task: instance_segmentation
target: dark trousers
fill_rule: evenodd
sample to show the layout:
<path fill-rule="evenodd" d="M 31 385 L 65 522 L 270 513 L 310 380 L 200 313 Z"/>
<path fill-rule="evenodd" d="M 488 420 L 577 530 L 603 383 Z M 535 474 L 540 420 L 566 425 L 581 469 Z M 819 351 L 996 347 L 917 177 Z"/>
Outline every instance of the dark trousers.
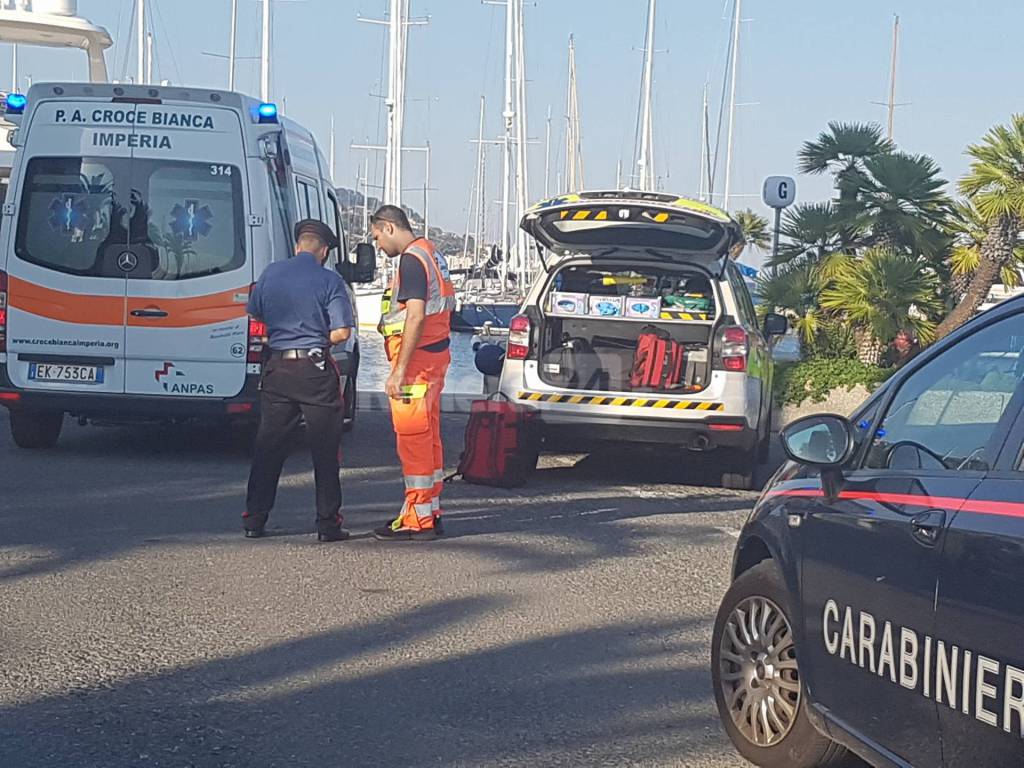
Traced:
<path fill-rule="evenodd" d="M 339 474 L 339 455 L 342 420 L 342 404 L 338 374 L 329 359 L 322 370 L 308 359 L 286 360 L 272 358 L 265 363 L 261 393 L 261 414 L 248 485 L 244 524 L 246 529 L 258 529 L 265 525 L 274 503 L 280 476 L 288 451 L 290 440 L 300 423 L 300 417 L 304 419 L 313 462 L 316 491 L 317 530 L 322 533 L 334 532 L 340 527 L 342 498 Z"/>

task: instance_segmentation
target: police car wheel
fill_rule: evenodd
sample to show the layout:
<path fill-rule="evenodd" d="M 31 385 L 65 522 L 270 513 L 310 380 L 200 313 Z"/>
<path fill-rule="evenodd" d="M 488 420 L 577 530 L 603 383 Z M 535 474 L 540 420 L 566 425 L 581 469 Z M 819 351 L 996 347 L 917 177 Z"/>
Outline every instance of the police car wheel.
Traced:
<path fill-rule="evenodd" d="M 790 618 L 787 594 L 778 570 L 772 561 L 765 561 L 745 572 L 734 582 L 723 599 L 715 623 L 712 642 L 712 671 L 714 694 L 720 717 L 733 744 L 743 757 L 762 768 L 831 768 L 860 763 L 845 749 L 818 732 L 806 715 L 806 695 L 800 679 L 793 624 Z"/>
<path fill-rule="evenodd" d="M 51 449 L 57 444 L 62 428 L 64 413 L 60 412 L 46 412 L 11 410 L 9 415 L 10 419 L 10 428 L 13 439 L 17 446 L 24 449 Z"/>

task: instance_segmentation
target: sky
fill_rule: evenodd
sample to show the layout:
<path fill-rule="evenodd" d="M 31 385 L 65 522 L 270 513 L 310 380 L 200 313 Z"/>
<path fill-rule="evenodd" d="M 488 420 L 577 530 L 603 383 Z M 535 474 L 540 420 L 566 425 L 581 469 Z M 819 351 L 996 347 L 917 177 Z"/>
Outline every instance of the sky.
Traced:
<path fill-rule="evenodd" d="M 1024 51 L 1018 40 L 1024 25 L 1024 4 L 1017 0 L 984 0 L 967 4 L 950 0 L 743 0 L 732 187 L 732 209 L 749 206 L 768 214 L 760 202 L 761 181 L 769 174 L 796 175 L 796 154 L 802 142 L 815 138 L 830 120 L 885 122 L 887 97 L 893 14 L 901 18 L 894 138 L 902 150 L 932 155 L 952 182 L 968 168 L 964 148 L 1023 107 Z M 529 134 L 538 141 L 530 147 L 530 198 L 544 197 L 544 143 L 547 109 L 552 108 L 550 192 L 563 162 L 568 35 L 575 35 L 586 188 L 614 187 L 619 159 L 628 173 L 633 160 L 648 0 L 531 0 L 525 10 Z M 430 21 L 409 31 L 406 144 L 432 146 L 431 223 L 459 233 L 465 229 L 473 175 L 480 95 L 487 98 L 486 135 L 496 139 L 502 132 L 504 8 L 476 0 L 411 0 L 412 16 Z M 272 96 L 286 114 L 313 130 L 326 152 L 333 114 L 337 148 L 335 180 L 352 188 L 368 156 L 371 180 L 379 183 L 383 169 L 382 154 L 350 149 L 351 144 L 383 141 L 386 27 L 360 22 L 359 17 L 384 18 L 387 0 L 273 0 Z M 692 197 L 698 189 L 702 89 L 710 82 L 713 132 L 721 102 L 733 0 L 658 0 L 654 68 L 654 163 L 663 189 Z M 227 53 L 231 0 L 146 0 L 156 44 L 156 78 L 183 84 L 226 88 L 227 61 L 206 53 Z M 134 44 L 128 33 L 133 0 L 79 0 L 79 13 L 108 29 L 116 41 L 106 58 L 113 78 L 134 73 Z M 85 56 L 71 52 L 22 49 L 18 63 L 21 79 L 84 79 Z M 258 56 L 261 3 L 256 0 L 239 0 L 238 57 Z M 411 152 L 405 159 L 406 204 L 423 208 L 424 155 Z M 501 158 L 498 147 L 489 149 L 487 177 L 491 231 L 497 226 Z M 817 201 L 831 196 L 827 178 L 797 176 L 797 201 Z M 258 93 L 258 62 L 249 58 L 238 62 L 237 89 Z M 716 191 L 724 187 L 725 130 L 722 126 Z M 0 82 L 11 78 L 10 55 L 0 51 Z"/>

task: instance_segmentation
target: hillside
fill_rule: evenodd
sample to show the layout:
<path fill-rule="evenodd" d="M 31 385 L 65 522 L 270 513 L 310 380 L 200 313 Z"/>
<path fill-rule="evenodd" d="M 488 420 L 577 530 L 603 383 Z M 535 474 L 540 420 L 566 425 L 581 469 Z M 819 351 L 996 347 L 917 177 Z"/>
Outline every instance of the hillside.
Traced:
<path fill-rule="evenodd" d="M 342 207 L 343 224 L 352 242 L 359 242 L 365 239 L 363 228 L 363 195 L 357 190 L 340 187 L 336 189 L 339 202 Z M 463 261 L 464 233 L 452 233 L 431 225 L 428 238 L 452 260 Z M 422 233 L 424 221 L 420 212 L 408 206 L 403 207 L 417 233 Z M 370 214 L 381 204 L 378 198 L 368 195 L 368 210 Z M 474 246 L 472 237 L 470 237 L 469 252 L 473 254 Z"/>

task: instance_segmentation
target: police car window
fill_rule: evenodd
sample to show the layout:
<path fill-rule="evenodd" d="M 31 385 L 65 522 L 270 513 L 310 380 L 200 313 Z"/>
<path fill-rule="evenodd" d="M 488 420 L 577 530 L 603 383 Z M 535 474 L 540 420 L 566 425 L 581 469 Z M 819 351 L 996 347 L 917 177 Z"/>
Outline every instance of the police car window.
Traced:
<path fill-rule="evenodd" d="M 883 419 L 866 458 L 867 468 L 913 470 L 986 470 L 992 466 L 998 447 L 989 444 L 1011 400 L 1024 381 L 1024 315 L 1016 315 L 997 322 L 969 336 L 913 373 L 900 387 Z"/>
<path fill-rule="evenodd" d="M 245 262 L 243 194 L 240 169 L 230 165 L 189 162 L 152 161 L 136 159 L 133 163 L 132 188 L 132 209 L 146 217 L 146 232 L 131 236 L 133 242 L 142 242 L 157 254 L 152 280 L 180 280 L 227 272 L 242 267 Z"/>
<path fill-rule="evenodd" d="M 22 259 L 57 271 L 86 276 L 121 276 L 120 272 L 110 272 L 105 266 L 110 252 L 127 243 L 127 206 L 118 203 L 115 193 L 115 181 L 119 178 L 128 179 L 130 160 L 117 158 L 55 157 L 30 159 L 26 170 L 15 243 L 16 254 Z"/>

